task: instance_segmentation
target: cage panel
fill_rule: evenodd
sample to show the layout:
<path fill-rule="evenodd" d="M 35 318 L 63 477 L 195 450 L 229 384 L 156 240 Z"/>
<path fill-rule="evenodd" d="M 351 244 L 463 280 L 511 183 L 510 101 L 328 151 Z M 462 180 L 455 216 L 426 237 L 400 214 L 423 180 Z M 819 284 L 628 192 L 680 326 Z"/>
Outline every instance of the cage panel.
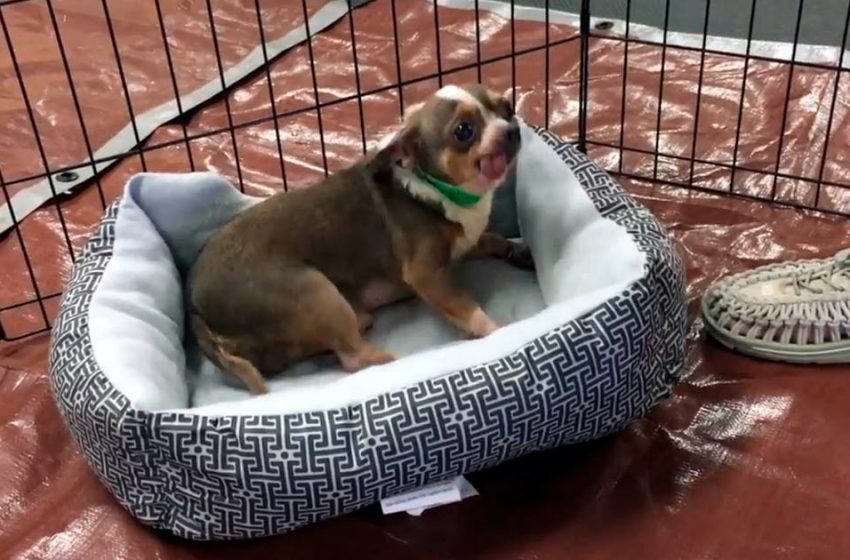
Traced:
<path fill-rule="evenodd" d="M 0 111 L 0 184 L 9 197 L 41 185 L 62 188 L 61 180 L 96 169 L 98 177 L 43 205 L 0 236 L 0 322 L 7 338 L 46 329 L 47 305 L 61 289 L 67 270 L 106 204 L 118 197 L 127 179 L 138 171 L 216 170 L 244 191 L 262 196 L 290 188 L 303 188 L 350 163 L 398 125 L 403 108 L 426 97 L 441 84 L 483 81 L 515 100 L 518 113 L 531 124 L 547 126 L 560 136 L 578 141 L 603 166 L 626 177 L 850 215 L 850 161 L 846 46 L 850 1 L 831 17 L 839 23 L 827 26 L 805 1 L 783 7 L 791 15 L 778 26 L 766 26 L 770 3 L 745 1 L 733 26 L 722 4 L 703 0 L 686 5 L 664 0 L 649 19 L 639 0 L 631 0 L 616 8 L 622 19 L 595 19 L 598 2 L 583 1 L 584 15 L 542 9 L 558 3 L 409 0 L 339 1 L 205 0 L 127 2 L 98 0 L 27 0 L 0 5 L 0 79 L 6 86 Z M 356 9 L 309 31 L 311 38 L 280 54 L 272 46 L 322 14 L 350 7 Z M 129 121 L 160 107 L 175 115 L 155 127 Z M 250 74 L 233 73 L 238 64 L 251 56 L 259 63 Z M 122 129 L 130 142 L 99 150 Z M 186 99 L 207 85 L 212 96 L 196 103 Z M 11 223 L 8 207 L 0 217 Z"/>

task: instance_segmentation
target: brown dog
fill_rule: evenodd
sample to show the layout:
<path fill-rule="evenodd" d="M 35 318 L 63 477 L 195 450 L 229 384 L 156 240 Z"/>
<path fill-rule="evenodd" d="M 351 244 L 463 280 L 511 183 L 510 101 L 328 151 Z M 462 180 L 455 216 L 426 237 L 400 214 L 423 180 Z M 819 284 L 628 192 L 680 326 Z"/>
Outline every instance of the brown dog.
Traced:
<path fill-rule="evenodd" d="M 211 237 L 190 272 L 188 286 L 191 327 L 204 354 L 222 370 L 237 375 L 254 394 L 268 392 L 262 375 L 280 372 L 295 361 L 326 351 L 334 352 L 346 371 L 353 372 L 368 366 L 392 361 L 395 357 L 366 343 L 362 335 L 377 308 L 415 294 L 471 337 L 484 337 L 498 328 L 476 302 L 452 285 L 449 272 L 453 263 L 463 258 L 498 257 L 523 267 L 533 266 L 528 249 L 484 231 L 488 224 L 494 189 L 504 182 L 521 144 L 519 127 L 509 102 L 480 86 L 464 87 L 448 86 L 406 113 L 402 130 L 374 156 L 331 176 L 312 188 L 275 195 L 243 212 Z"/>

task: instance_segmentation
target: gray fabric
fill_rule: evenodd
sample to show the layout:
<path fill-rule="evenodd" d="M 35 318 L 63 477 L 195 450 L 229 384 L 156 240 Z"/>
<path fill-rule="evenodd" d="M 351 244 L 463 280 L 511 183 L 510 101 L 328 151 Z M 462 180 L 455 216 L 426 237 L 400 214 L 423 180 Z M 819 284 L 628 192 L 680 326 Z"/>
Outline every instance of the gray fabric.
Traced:
<path fill-rule="evenodd" d="M 167 177 L 174 188 L 168 189 L 144 187 L 150 183 L 141 180 L 129 183 L 129 194 L 145 212 L 169 248 L 180 273 L 185 276 L 209 236 L 239 213 L 261 200 L 246 196 L 233 189 L 222 178 L 208 174 L 205 181 L 196 181 L 194 173 L 189 175 Z M 191 178 L 191 188 L 180 188 L 181 183 Z"/>
<path fill-rule="evenodd" d="M 514 171 L 509 177 L 505 184 L 497 190 L 493 200 L 493 209 L 488 230 L 508 238 L 520 237 L 519 223 L 518 219 L 516 199 L 516 175 Z"/>

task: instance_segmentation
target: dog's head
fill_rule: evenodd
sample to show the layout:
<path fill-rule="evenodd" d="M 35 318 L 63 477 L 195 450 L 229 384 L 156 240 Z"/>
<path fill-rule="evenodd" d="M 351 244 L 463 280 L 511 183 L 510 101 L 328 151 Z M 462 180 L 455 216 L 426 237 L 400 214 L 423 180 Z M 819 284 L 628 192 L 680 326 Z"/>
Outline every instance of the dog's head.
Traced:
<path fill-rule="evenodd" d="M 452 85 L 444 87 L 426 101 L 411 107 L 405 113 L 402 129 L 386 148 L 403 167 L 422 172 L 476 195 L 483 195 L 502 184 L 515 160 L 520 147 L 520 130 L 511 102 L 480 85 L 461 87 Z"/>

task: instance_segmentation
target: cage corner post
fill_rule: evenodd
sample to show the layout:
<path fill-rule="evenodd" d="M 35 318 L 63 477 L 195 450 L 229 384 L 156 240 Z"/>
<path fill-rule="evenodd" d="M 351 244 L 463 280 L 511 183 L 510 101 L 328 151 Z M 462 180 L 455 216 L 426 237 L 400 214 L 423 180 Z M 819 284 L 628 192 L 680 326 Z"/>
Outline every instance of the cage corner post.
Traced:
<path fill-rule="evenodd" d="M 579 76 L 579 93 L 578 140 L 577 147 L 583 153 L 587 153 L 586 143 L 587 139 L 588 85 L 589 87 L 589 47 L 590 25 L 591 16 L 590 9 L 590 0 L 582 0 L 580 11 L 580 53 Z"/>

